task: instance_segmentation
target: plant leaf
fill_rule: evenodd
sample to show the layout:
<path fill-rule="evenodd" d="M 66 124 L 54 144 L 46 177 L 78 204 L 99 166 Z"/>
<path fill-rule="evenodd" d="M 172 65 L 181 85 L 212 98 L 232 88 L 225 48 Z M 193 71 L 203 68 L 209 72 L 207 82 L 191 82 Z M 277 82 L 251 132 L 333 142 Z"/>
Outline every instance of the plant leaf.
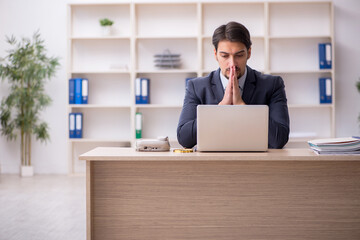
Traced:
<path fill-rule="evenodd" d="M 45 107 L 50 105 L 52 99 L 45 93 L 45 82 L 53 77 L 59 65 L 59 59 L 56 57 L 48 57 L 46 51 L 44 40 L 41 38 L 39 29 L 33 33 L 32 38 L 22 38 L 18 41 L 14 36 L 6 37 L 6 41 L 11 47 L 7 52 L 6 56 L 1 58 L 0 67 L 0 76 L 2 80 L 6 79 L 9 83 L 10 94 L 2 99 L 0 109 L 1 134 L 7 136 L 8 139 L 15 139 L 18 131 L 29 134 L 35 134 L 38 140 L 45 141 L 49 139 L 48 128 L 45 122 L 38 124 L 41 112 Z"/>

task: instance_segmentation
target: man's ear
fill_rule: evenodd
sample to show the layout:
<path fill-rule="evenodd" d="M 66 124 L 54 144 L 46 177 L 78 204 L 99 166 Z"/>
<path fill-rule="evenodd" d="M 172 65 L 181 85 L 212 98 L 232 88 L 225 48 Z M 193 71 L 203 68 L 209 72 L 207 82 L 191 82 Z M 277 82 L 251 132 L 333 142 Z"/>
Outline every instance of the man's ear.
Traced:
<path fill-rule="evenodd" d="M 247 58 L 248 60 L 251 56 L 251 46 L 248 50 L 248 54 Z"/>
<path fill-rule="evenodd" d="M 217 52 L 215 48 L 214 49 L 214 54 L 216 61 L 218 61 L 217 54 Z"/>

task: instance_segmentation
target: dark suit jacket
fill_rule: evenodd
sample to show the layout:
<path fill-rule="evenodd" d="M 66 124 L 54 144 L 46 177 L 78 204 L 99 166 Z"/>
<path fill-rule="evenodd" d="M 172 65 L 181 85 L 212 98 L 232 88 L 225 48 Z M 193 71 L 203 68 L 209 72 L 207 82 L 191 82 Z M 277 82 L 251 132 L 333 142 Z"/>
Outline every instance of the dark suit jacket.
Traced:
<path fill-rule="evenodd" d="M 281 148 L 287 143 L 289 134 L 289 117 L 284 83 L 281 77 L 261 74 L 260 72 L 254 70 L 247 66 L 247 74 L 242 97 L 246 104 L 261 105 L 269 105 L 269 129 L 268 142 L 269 148 Z M 220 68 L 212 72 L 208 76 L 193 79 L 188 81 L 186 91 L 184 102 L 177 129 L 177 137 L 180 144 L 184 147 L 190 148 L 196 145 L 197 141 L 197 105 L 202 104 L 217 104 L 223 99 L 224 91 L 220 77 Z"/>

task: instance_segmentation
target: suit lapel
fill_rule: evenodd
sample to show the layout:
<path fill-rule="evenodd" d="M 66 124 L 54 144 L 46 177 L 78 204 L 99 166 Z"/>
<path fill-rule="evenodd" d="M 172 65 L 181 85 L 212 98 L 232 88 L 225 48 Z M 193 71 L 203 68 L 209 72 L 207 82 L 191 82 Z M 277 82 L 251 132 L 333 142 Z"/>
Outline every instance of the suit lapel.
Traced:
<path fill-rule="evenodd" d="M 242 98 L 246 104 L 251 104 L 251 100 L 256 86 L 256 82 L 255 73 L 251 68 L 247 66 L 247 75 L 244 86 Z"/>
<path fill-rule="evenodd" d="M 214 74 L 211 80 L 211 84 L 212 90 L 216 99 L 218 102 L 219 103 L 223 99 L 224 93 L 223 85 L 222 85 L 220 77 L 220 67 Z"/>

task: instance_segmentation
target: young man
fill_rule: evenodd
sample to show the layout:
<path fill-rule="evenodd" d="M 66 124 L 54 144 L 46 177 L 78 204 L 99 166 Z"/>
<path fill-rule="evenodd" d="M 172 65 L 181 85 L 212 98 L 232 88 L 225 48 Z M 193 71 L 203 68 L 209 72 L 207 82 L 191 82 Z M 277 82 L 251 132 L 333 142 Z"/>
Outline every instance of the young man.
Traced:
<path fill-rule="evenodd" d="M 219 69 L 210 73 L 209 76 L 193 79 L 188 82 L 182 111 L 180 117 L 177 130 L 177 137 L 180 144 L 185 147 L 190 148 L 196 145 L 197 137 L 197 124 L 196 117 L 197 105 L 202 104 L 237 105 L 254 104 L 269 105 L 269 133 L 268 140 L 269 148 L 281 148 L 287 143 L 289 134 L 289 119 L 285 87 L 282 79 L 278 76 L 265 75 L 247 66 L 247 61 L 251 56 L 251 43 L 249 31 L 242 24 L 235 22 L 229 22 L 228 24 L 218 27 L 214 32 L 212 40 L 214 48 L 215 57 L 219 64 Z"/>

